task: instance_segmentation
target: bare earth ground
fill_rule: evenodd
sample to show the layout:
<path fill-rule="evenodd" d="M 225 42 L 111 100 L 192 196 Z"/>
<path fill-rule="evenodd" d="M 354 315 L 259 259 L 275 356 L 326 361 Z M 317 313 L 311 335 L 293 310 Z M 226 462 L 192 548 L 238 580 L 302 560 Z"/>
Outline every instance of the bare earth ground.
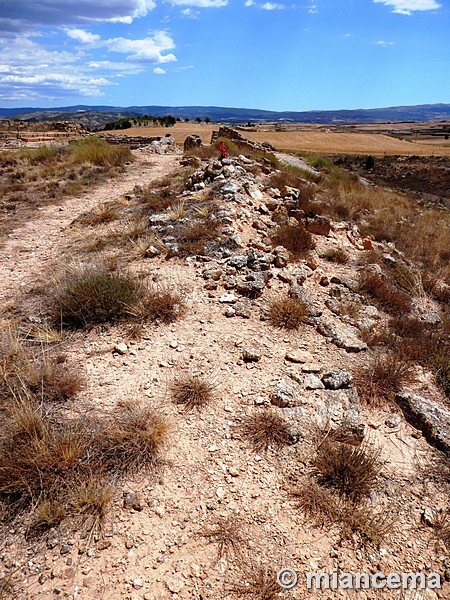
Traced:
<path fill-rule="evenodd" d="M 14 531 L 5 531 L 0 547 L 3 559 L 27 563 L 28 575 L 23 579 L 24 597 L 37 600 L 56 597 L 115 600 L 223 599 L 235 597 L 226 592 L 227 584 L 239 578 L 236 562 L 216 559 L 216 549 L 197 534 L 220 516 L 232 516 L 241 523 L 243 536 L 254 556 L 275 569 L 288 565 L 300 572 L 320 570 L 331 573 L 334 568 L 356 572 L 442 571 L 446 550 L 437 546 L 430 529 L 421 525 L 420 519 L 424 506 L 445 507 L 446 497 L 433 483 L 418 476 L 416 465 L 424 465 L 432 450 L 402 418 L 398 427 L 391 429 L 384 424 L 389 411 L 365 413 L 370 442 L 380 448 L 385 465 L 382 472 L 383 490 L 372 502 L 392 517 L 390 532 L 380 551 L 361 552 L 348 543 L 339 545 L 335 532 L 312 528 L 286 493 L 284 479 L 298 459 L 312 451 L 308 441 L 259 457 L 239 434 L 239 422 L 254 409 L 255 398 L 267 395 L 281 376 L 289 372 L 299 376 L 303 366 L 285 361 L 286 352 L 307 351 L 322 371 L 338 368 L 351 369 L 366 358 L 339 349 L 309 326 L 287 334 L 259 321 L 260 309 L 270 296 L 287 292 L 286 284 L 274 278 L 263 298 L 252 302 L 250 319 L 226 318 L 219 298 L 225 291 L 206 291 L 201 277 L 202 265 L 176 258 L 169 261 L 159 258 L 139 261 L 135 266 L 184 291 L 188 308 L 182 320 L 170 326 L 146 325 L 141 342 L 128 340 L 126 325 L 75 333 L 63 344 L 69 363 L 87 374 L 88 385 L 69 409 L 80 414 L 92 403 L 108 409 L 121 399 L 146 400 L 164 407 L 174 426 L 166 469 L 158 481 L 143 475 L 123 483 L 103 531 L 103 539 L 89 547 L 79 535 L 55 531 L 55 547 L 31 543 L 28 554 L 15 546 Z M 59 206 L 45 206 L 36 219 L 17 229 L 0 253 L 0 273 L 3 302 L 19 298 L 48 270 L 75 258 L 80 233 L 69 226 L 80 213 L 132 191 L 135 184 L 145 185 L 176 168 L 180 157 L 147 155 L 142 151 L 120 180 L 101 185 L 80 199 L 68 199 Z M 170 402 L 168 387 L 176 374 L 195 372 L 210 376 L 216 384 L 216 400 L 201 413 L 184 413 Z M 362 252 L 349 241 L 345 227 L 336 229 L 328 239 L 317 235 L 318 256 L 326 249 L 342 245 L 352 258 L 348 265 L 338 266 L 322 261 L 306 285 L 322 304 L 327 291 L 317 284 L 323 275 L 351 274 Z M 299 587 L 284 597 L 293 599 L 320 598 L 355 598 L 366 600 L 382 596 L 373 591 L 307 592 L 302 574 Z M 252 227 L 252 210 L 237 223 L 245 246 L 257 235 Z M 137 491 L 143 509 L 139 511 L 123 509 L 121 491 Z M 241 348 L 249 346 L 259 347 L 264 354 L 258 363 L 244 363 Z M 429 391 L 432 384 L 428 375 L 420 371 L 416 392 Z M 129 345 L 125 356 L 113 352 L 115 344 L 124 341 Z M 406 597 L 400 592 L 383 592 L 382 597 L 398 600 Z M 306 407 L 314 408 L 315 391 L 305 398 Z M 450 597 L 448 582 L 438 596 L 443 600 Z M 436 594 L 416 597 L 436 600 Z"/>

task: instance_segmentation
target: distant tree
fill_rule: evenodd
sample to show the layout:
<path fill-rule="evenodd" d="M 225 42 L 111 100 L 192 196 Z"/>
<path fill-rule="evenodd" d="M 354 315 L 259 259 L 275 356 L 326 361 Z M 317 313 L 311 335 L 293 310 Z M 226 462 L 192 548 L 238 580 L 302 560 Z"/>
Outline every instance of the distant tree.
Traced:
<path fill-rule="evenodd" d="M 208 116 L 206 116 L 204 120 L 205 122 L 205 123 L 209 124 L 211 121 L 210 117 Z"/>
<path fill-rule="evenodd" d="M 198 123 L 201 123 L 202 119 L 200 117 L 196 117 L 195 121 Z"/>
<path fill-rule="evenodd" d="M 370 156 L 367 156 L 365 167 L 368 170 L 373 169 L 375 163 L 374 159 L 372 155 L 368 155 Z"/>
<path fill-rule="evenodd" d="M 190 120 L 187 116 L 184 120 L 187 124 Z"/>

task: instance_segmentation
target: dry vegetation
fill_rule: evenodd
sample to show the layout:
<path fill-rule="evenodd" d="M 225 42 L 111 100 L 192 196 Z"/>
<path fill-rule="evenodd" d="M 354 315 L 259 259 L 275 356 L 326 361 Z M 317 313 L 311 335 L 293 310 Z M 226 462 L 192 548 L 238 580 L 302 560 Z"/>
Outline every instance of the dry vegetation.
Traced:
<path fill-rule="evenodd" d="M 45 146 L 35 149 L 22 149 L 18 151 L 0 151 L 0 198 L 2 205 L 0 216 L 0 235 L 8 234 L 15 225 L 31 215 L 33 210 L 50 203 L 60 202 L 65 196 L 79 194 L 105 178 L 114 176 L 133 158 L 129 149 L 111 146 L 101 139 L 93 137 L 75 141 L 66 146 Z"/>
<path fill-rule="evenodd" d="M 147 487 L 148 519 L 151 544 L 160 536 L 165 550 L 147 559 L 158 568 L 187 544 L 181 541 L 194 513 L 195 534 L 217 548 L 211 568 L 231 597 L 270 600 L 282 597 L 273 556 L 260 560 L 264 544 L 277 528 L 275 516 L 283 514 L 285 500 L 291 496 L 298 511 L 288 511 L 287 527 L 289 542 L 302 514 L 305 532 L 318 527 L 340 557 L 368 549 L 382 564 L 381 543 L 398 563 L 400 548 L 394 545 L 392 523 L 396 508 L 405 501 L 406 487 L 400 498 L 394 483 L 413 485 L 380 457 L 382 449 L 370 441 L 350 443 L 344 433 L 319 430 L 300 414 L 321 398 L 321 390 L 290 408 L 253 406 L 252 394 L 235 392 L 240 378 L 269 386 L 265 371 L 268 360 L 292 368 L 293 378 L 320 371 L 299 357 L 287 366 L 284 343 L 301 350 L 306 341 L 318 342 L 308 320 L 308 305 L 280 292 L 281 282 L 277 281 L 267 303 L 244 299 L 256 309 L 246 333 L 253 338 L 262 331 L 269 346 L 258 365 L 243 361 L 219 343 L 223 333 L 218 326 L 214 293 L 188 311 L 196 314 L 183 332 L 181 316 L 187 320 L 184 287 L 168 278 L 164 259 L 172 258 L 188 270 L 187 256 L 199 255 L 197 275 L 204 269 L 202 258 L 221 236 L 220 199 L 213 188 L 191 197 L 182 194 L 190 185 L 193 168 L 185 167 L 174 175 L 133 190 L 128 199 L 112 200 L 74 220 L 81 233 L 71 249 L 78 263 L 54 271 L 50 286 L 37 286 L 29 293 L 40 314 L 39 325 L 15 314 L 17 328 L 4 329 L 0 349 L 0 525 L 33 540 L 79 529 L 88 543 L 97 541 L 112 507 L 118 505 L 118 490 L 128 482 Z M 257 164 L 250 168 L 265 178 L 268 186 L 300 188 L 299 210 L 353 221 L 374 240 L 393 241 L 404 254 L 387 263 L 381 252 L 365 253 L 355 300 L 341 300 L 342 315 L 356 320 L 366 303 L 375 304 L 387 315 L 365 334 L 371 350 L 353 360 L 353 381 L 368 418 L 391 412 L 396 392 L 416 383 L 417 364 L 432 372 L 444 393 L 450 394 L 449 321 L 428 325 L 417 317 L 416 304 L 430 294 L 441 303 L 443 316 L 449 305 L 441 282 L 449 283 L 448 250 L 448 213 L 434 209 L 417 209 L 410 200 L 393 192 L 365 188 L 326 159 L 312 156 L 309 161 L 323 173 L 312 185 L 299 170 L 281 166 L 274 157 L 250 153 Z M 87 382 L 82 369 L 66 357 L 65 350 L 101 339 L 106 331 L 121 339 L 149 341 L 151 360 L 139 373 L 146 380 L 145 395 L 121 402 L 104 390 L 102 404 L 90 396 L 95 384 L 78 404 Z M 273 226 L 266 247 L 284 245 L 294 266 L 318 247 L 323 269 L 346 269 L 357 264 L 356 252 L 339 246 L 326 250 L 304 226 L 290 222 Z M 103 142 L 73 147 L 75 164 L 94 164 L 106 169 Z M 204 364 L 198 374 L 190 369 L 197 353 L 226 364 L 222 394 Z M 140 350 L 115 362 L 109 344 L 91 354 L 104 352 L 110 361 L 104 368 L 112 376 L 135 374 L 133 360 Z M 433 525 L 433 535 L 449 548 L 448 510 L 441 510 Z M 172 510 L 189 514 L 185 521 L 167 515 L 159 504 L 158 520 L 151 521 L 156 498 L 164 497 Z M 171 369 L 166 409 L 159 404 L 162 386 L 159 368 Z M 440 486 L 449 485 L 448 461 L 445 457 L 433 476 Z M 164 479 L 153 486 L 156 474 L 169 464 L 177 473 L 166 490 Z M 49 148 L 27 160 L 29 165 L 57 159 Z M 182 504 L 191 500 L 198 478 L 203 476 L 201 505 Z M 7 577 L 0 581 L 0 599 L 12 593 L 14 581 Z M 217 155 L 217 147 L 202 147 L 189 155 L 204 158 Z M 189 338 L 184 348 L 168 342 L 168 335 Z M 232 511 L 221 496 L 224 486 L 237 505 Z M 239 155 L 243 150 L 227 141 L 230 155 Z M 125 547 L 132 557 L 140 544 L 134 541 Z M 179 363 L 166 353 L 180 349 Z M 171 435 L 174 419 L 178 420 L 177 440 Z M 158 235 L 149 225 L 153 217 L 159 225 Z M 344 352 L 325 355 L 341 361 Z M 231 328 L 245 330 L 237 318 Z M 207 337 L 208 324 L 213 324 L 213 337 Z M 249 541 L 257 528 L 257 544 Z M 192 591 L 190 571 L 185 584 Z M 276 365 L 269 377 L 279 377 Z M 237 454 L 240 468 L 232 470 Z M 413 446 L 408 436 L 405 453 Z M 298 547 L 289 548 L 298 559 Z M 230 564 L 237 572 L 229 577 Z M 127 583 L 127 594 L 136 585 Z"/>

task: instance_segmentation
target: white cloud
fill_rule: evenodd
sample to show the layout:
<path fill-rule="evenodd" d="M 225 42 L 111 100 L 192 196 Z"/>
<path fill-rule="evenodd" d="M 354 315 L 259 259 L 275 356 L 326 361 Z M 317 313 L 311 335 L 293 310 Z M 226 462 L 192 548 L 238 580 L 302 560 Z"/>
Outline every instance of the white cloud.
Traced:
<path fill-rule="evenodd" d="M 173 40 L 167 33 L 161 31 L 154 33 L 153 37 L 149 38 L 134 40 L 120 37 L 106 40 L 102 42 L 112 52 L 123 53 L 128 54 L 128 60 L 132 62 L 150 62 L 163 63 L 175 61 L 177 60 L 175 55 L 170 53 L 163 55 L 162 53 L 175 47 Z"/>
<path fill-rule="evenodd" d="M 308 11 L 310 14 L 314 14 L 318 12 L 318 7 L 315 3 L 311 3 L 308 9 Z"/>
<path fill-rule="evenodd" d="M 158 75 L 163 75 L 167 72 L 165 70 L 159 67 L 155 67 L 157 68 L 153 69 L 153 73 L 157 74 Z"/>
<path fill-rule="evenodd" d="M 41 25 L 66 25 L 78 23 L 99 22 L 113 22 L 132 23 L 135 18 L 146 16 L 149 11 L 155 8 L 156 0 L 80 0 L 76 1 L 70 0 L 0 0 L 1 9 L 0 30 L 7 31 L 21 31 Z"/>
<path fill-rule="evenodd" d="M 45 98 L 52 99 L 67 95 L 99 96 L 103 94 L 103 88 L 114 83 L 108 79 L 92 70 L 89 66 L 84 64 L 84 55 L 65 51 L 52 51 L 40 45 L 26 37 L 16 38 L 8 40 L 0 45 L 2 61 L 0 68 L 0 97 L 10 101 L 25 98 Z"/>
<path fill-rule="evenodd" d="M 228 4 L 228 0 L 169 0 L 172 5 L 183 6 L 192 6 L 200 8 L 220 8 L 225 6 Z"/>
<path fill-rule="evenodd" d="M 190 8 L 186 8 L 181 11 L 183 16 L 184 16 L 187 18 L 195 19 L 199 17 L 199 12 Z"/>
<path fill-rule="evenodd" d="M 255 2 L 252 0 L 246 0 L 245 5 L 246 7 L 250 7 L 255 5 Z"/>
<path fill-rule="evenodd" d="M 97 42 L 101 39 L 99 35 L 93 34 L 80 29 L 71 29 L 66 31 L 67 35 L 71 38 L 84 44 L 93 44 Z"/>
<path fill-rule="evenodd" d="M 391 41 L 389 41 L 379 40 L 375 42 L 375 44 L 383 47 L 387 47 L 395 45 L 395 43 Z"/>
<path fill-rule="evenodd" d="M 437 9 L 442 6 L 435 0 L 372 0 L 376 3 L 381 3 L 385 5 L 393 7 L 393 12 L 398 14 L 411 15 L 415 11 L 424 11 Z"/>
<path fill-rule="evenodd" d="M 264 10 L 270 11 L 275 10 L 281 10 L 285 8 L 286 7 L 282 4 L 271 2 L 266 2 L 260 7 Z"/>

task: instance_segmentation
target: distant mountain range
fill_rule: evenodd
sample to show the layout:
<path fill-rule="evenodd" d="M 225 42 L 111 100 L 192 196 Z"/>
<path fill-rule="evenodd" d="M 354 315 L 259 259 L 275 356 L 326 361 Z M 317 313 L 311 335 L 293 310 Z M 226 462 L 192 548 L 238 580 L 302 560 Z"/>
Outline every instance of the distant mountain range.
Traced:
<path fill-rule="evenodd" d="M 79 122 L 90 128 L 99 128 L 108 122 L 127 117 L 147 115 L 156 116 L 172 115 L 177 118 L 190 120 L 208 117 L 214 122 L 218 122 L 239 124 L 269 122 L 332 124 L 356 124 L 386 122 L 415 122 L 446 121 L 450 120 L 450 104 L 426 104 L 428 105 L 405 106 L 369 109 L 314 111 L 297 112 L 293 111 L 280 112 L 245 108 L 231 108 L 207 106 L 140 106 L 122 107 L 100 106 L 74 106 L 50 108 L 0 108 L 0 118 L 39 121 L 56 121 L 67 120 Z"/>

